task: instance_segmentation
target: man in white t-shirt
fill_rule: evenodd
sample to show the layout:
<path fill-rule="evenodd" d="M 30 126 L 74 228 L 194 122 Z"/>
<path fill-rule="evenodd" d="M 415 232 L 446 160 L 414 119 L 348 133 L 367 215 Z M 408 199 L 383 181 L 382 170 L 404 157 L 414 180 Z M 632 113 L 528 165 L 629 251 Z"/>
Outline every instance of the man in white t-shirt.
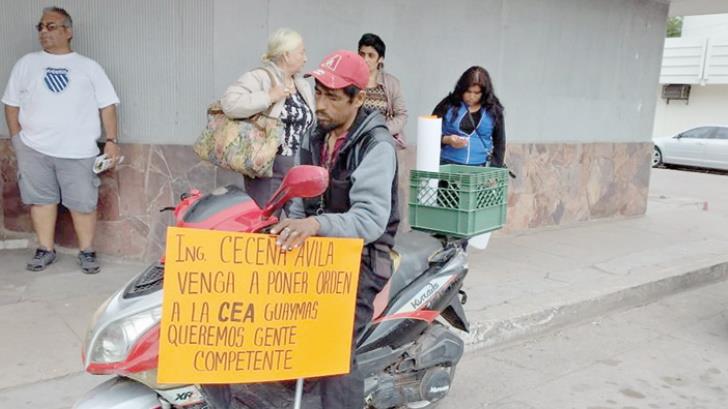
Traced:
<path fill-rule="evenodd" d="M 104 153 L 116 163 L 120 153 L 117 138 L 116 104 L 120 103 L 112 84 L 98 63 L 72 51 L 70 43 L 73 35 L 72 18 L 63 8 L 51 7 L 44 9 L 41 21 L 36 26 L 43 51 L 27 54 L 15 64 L 2 99 L 5 106 L 5 115 L 18 163 L 18 182 L 23 203 L 31 206 L 31 219 L 39 244 L 34 256 L 27 266 L 28 270 L 41 271 L 55 260 L 54 239 L 58 202 L 70 210 L 79 245 L 78 260 L 84 273 L 94 274 L 100 270 L 92 244 L 95 230 L 99 180 L 93 171 L 94 160 L 99 153 L 96 141 L 100 138 L 102 124 L 106 138 Z"/>

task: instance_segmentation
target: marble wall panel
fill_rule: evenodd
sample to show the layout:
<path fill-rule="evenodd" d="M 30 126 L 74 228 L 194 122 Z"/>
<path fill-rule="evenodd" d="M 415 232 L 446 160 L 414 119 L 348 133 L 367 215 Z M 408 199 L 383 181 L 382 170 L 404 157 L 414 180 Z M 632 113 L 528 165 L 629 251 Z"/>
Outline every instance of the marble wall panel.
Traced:
<path fill-rule="evenodd" d="M 641 215 L 645 213 L 650 171 L 651 143 L 541 144 L 509 144 L 506 159 L 508 166 L 518 176 L 509 182 L 508 217 L 503 234 L 547 226 L 572 224 L 595 219 Z M 180 194 L 194 187 L 206 193 L 215 187 L 231 184 L 243 186 L 242 176 L 199 161 L 188 146 L 125 144 L 121 147 L 126 160 L 116 171 L 103 174 L 99 197 L 99 217 L 95 246 L 99 252 L 143 260 L 156 260 L 163 253 L 166 226 L 173 222 L 171 212 L 160 213 L 159 209 L 176 204 Z M 22 205 L 17 186 L 15 157 L 8 140 L 0 140 L 0 182 L 2 211 L 0 222 L 4 229 L 19 232 L 32 232 L 28 208 Z M 402 228 L 406 230 L 408 170 L 415 166 L 415 148 L 399 152 Z M 57 239 L 60 245 L 76 247 L 76 240 L 69 213 L 61 208 L 57 228 Z"/>

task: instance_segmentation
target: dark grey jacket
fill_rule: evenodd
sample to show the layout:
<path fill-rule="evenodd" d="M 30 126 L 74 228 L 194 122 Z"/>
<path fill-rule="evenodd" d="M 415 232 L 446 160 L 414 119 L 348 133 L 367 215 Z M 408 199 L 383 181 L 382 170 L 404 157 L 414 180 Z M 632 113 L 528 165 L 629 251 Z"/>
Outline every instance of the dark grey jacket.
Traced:
<path fill-rule="evenodd" d="M 392 226 L 393 218 L 399 221 L 398 210 L 392 206 L 393 200 L 396 204 L 396 184 L 397 160 L 393 139 L 387 130 L 384 117 L 377 112 L 370 112 L 361 110 L 345 141 L 335 161 L 351 161 L 356 155 L 362 155 L 354 160 L 358 163 L 349 176 L 351 185 L 348 197 L 348 211 L 336 213 L 328 212 L 324 208 L 322 213 L 315 216 L 321 226 L 319 232 L 320 236 L 363 238 L 366 245 L 379 241 Z M 301 164 L 320 165 L 320 146 L 326 136 L 315 130 L 303 141 L 301 151 Z M 311 209 L 306 207 L 302 199 L 295 199 L 289 210 L 289 215 L 297 219 L 312 215 Z M 362 153 L 357 149 L 364 142 L 366 148 Z M 388 136 L 385 138 L 374 138 L 375 133 Z M 335 162 L 331 170 L 337 166 Z"/>

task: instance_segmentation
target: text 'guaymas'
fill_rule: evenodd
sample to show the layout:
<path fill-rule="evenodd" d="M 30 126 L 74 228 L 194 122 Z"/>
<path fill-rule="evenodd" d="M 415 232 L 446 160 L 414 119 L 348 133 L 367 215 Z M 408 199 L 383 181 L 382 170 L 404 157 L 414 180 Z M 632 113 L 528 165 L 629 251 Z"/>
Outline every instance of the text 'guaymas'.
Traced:
<path fill-rule="evenodd" d="M 168 229 L 164 284 L 164 297 L 160 341 L 158 379 L 159 383 L 232 383 L 269 381 L 341 374 L 349 371 L 350 350 L 362 241 L 357 239 L 310 238 L 298 249 L 284 252 L 270 235 L 223 232 L 172 227 Z"/>

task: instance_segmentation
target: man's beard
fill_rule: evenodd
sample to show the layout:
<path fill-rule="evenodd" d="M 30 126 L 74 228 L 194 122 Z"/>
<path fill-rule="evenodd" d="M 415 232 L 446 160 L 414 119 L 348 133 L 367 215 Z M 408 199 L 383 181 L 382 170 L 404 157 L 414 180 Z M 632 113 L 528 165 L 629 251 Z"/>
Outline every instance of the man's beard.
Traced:
<path fill-rule="evenodd" d="M 319 132 L 324 134 L 329 132 L 335 129 L 340 126 L 340 124 L 336 124 L 332 122 L 330 122 L 326 124 L 324 124 L 319 121 L 317 123 L 317 127 L 319 131 Z"/>

